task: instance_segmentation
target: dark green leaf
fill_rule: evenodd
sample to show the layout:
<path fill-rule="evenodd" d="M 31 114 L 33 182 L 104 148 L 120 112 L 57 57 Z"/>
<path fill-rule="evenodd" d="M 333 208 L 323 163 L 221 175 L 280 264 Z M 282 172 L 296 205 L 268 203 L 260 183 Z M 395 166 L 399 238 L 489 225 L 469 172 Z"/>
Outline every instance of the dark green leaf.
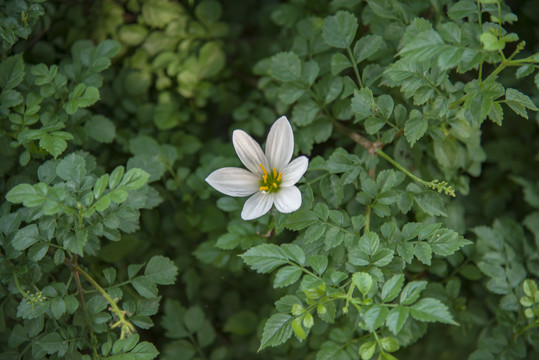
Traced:
<path fill-rule="evenodd" d="M 440 301 L 436 299 L 432 298 L 426 298 L 422 299 L 412 306 L 410 313 L 412 317 L 420 321 L 427 322 L 440 322 L 454 325 L 458 325 L 453 319 L 452 315 L 451 315 L 447 306 Z"/>
<path fill-rule="evenodd" d="M 266 321 L 263 332 L 260 346 L 258 350 L 259 351 L 269 346 L 273 347 L 279 345 L 283 343 L 291 337 L 292 333 L 292 329 L 291 324 L 292 316 L 287 314 L 282 314 L 278 313 L 273 315 Z"/>

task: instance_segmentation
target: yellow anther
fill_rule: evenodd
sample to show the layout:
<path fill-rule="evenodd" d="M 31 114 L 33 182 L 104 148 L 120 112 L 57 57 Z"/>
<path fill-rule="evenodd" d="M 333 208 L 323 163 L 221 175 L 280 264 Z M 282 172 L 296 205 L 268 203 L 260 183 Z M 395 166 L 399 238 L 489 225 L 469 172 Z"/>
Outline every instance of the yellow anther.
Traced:
<path fill-rule="evenodd" d="M 277 176 L 277 181 L 280 181 L 282 177 L 282 173 L 279 173 L 278 178 Z"/>
<path fill-rule="evenodd" d="M 265 176 L 269 175 L 268 174 L 266 170 L 263 166 L 264 165 L 260 164 L 259 165 L 264 173 Z"/>
<path fill-rule="evenodd" d="M 261 186 L 259 189 L 259 191 L 268 191 L 269 189 L 269 187 L 267 186 Z"/>
<path fill-rule="evenodd" d="M 273 177 L 276 178 L 277 177 L 277 173 L 275 168 L 273 168 Z"/>
<path fill-rule="evenodd" d="M 273 184 L 272 184 L 275 189 L 277 189 L 277 185 L 274 181 Z"/>

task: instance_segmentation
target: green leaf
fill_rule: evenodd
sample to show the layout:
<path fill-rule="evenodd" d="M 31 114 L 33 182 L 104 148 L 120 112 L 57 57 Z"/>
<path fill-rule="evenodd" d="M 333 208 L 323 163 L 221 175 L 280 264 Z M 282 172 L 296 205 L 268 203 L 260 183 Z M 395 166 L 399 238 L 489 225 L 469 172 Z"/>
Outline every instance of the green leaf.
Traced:
<path fill-rule="evenodd" d="M 452 315 L 451 315 L 447 306 L 440 301 L 436 299 L 432 298 L 426 298 L 422 299 L 412 306 L 410 312 L 411 316 L 417 320 L 425 322 L 440 322 L 455 325 L 459 325 L 453 319 Z"/>
<path fill-rule="evenodd" d="M 381 45 L 384 41 L 380 35 L 366 35 L 361 38 L 355 43 L 353 52 L 355 61 L 359 63 L 371 56 L 379 49 Z"/>
<path fill-rule="evenodd" d="M 24 250 L 29 247 L 38 242 L 40 238 L 39 232 L 36 224 L 30 224 L 18 230 L 13 238 L 12 242 L 12 246 L 17 250 Z"/>
<path fill-rule="evenodd" d="M 118 186 L 124 189 L 129 190 L 136 190 L 138 189 L 148 182 L 150 175 L 149 173 L 141 169 L 136 168 L 132 168 L 124 175 L 121 181 Z"/>
<path fill-rule="evenodd" d="M 353 284 L 355 285 L 364 297 L 365 297 L 371 288 L 373 283 L 373 280 L 371 275 L 367 273 L 363 272 L 358 272 L 353 274 L 352 279 Z"/>
<path fill-rule="evenodd" d="M 381 296 L 383 302 L 389 302 L 396 298 L 400 292 L 404 282 L 404 277 L 403 273 L 398 275 L 395 275 L 385 282 L 382 288 L 382 292 Z"/>
<path fill-rule="evenodd" d="M 506 96 L 505 103 L 514 111 L 519 115 L 527 119 L 528 119 L 528 116 L 525 108 L 535 111 L 539 110 L 538 109 L 527 95 L 524 94 L 517 90 L 510 88 L 506 89 Z"/>
<path fill-rule="evenodd" d="M 290 81 L 284 83 L 279 89 L 278 96 L 281 101 L 286 104 L 290 105 L 297 101 L 305 92 L 305 86 L 298 82 L 294 81 Z"/>
<path fill-rule="evenodd" d="M 322 275 L 325 271 L 328 265 L 328 257 L 323 255 L 310 255 L 308 259 L 308 263 L 315 271 L 316 272 L 320 275 Z"/>
<path fill-rule="evenodd" d="M 221 16 L 222 12 L 222 5 L 216 1 L 206 0 L 199 3 L 195 9 L 195 14 L 204 24 L 210 25 L 216 23 Z"/>
<path fill-rule="evenodd" d="M 131 284 L 140 295 L 145 298 L 155 298 L 158 294 L 158 290 L 156 284 L 146 276 L 139 276 L 131 280 Z"/>
<path fill-rule="evenodd" d="M 447 216 L 444 203 L 442 199 L 438 193 L 429 189 L 418 194 L 414 194 L 414 200 L 421 209 L 426 213 L 432 216 Z"/>
<path fill-rule="evenodd" d="M 107 118 L 101 115 L 97 115 L 88 120 L 85 124 L 85 129 L 88 136 L 101 143 L 111 143 L 114 139 L 116 135 L 116 131 L 115 126 L 113 122 Z"/>
<path fill-rule="evenodd" d="M 280 247 L 274 244 L 263 244 L 252 248 L 240 255 L 244 262 L 257 272 L 262 273 L 268 273 L 277 267 L 287 263 L 288 257 Z"/>
<path fill-rule="evenodd" d="M 56 159 L 59 155 L 63 153 L 67 147 L 67 142 L 63 138 L 49 134 L 44 134 L 41 138 L 39 142 L 39 146 L 50 154 Z"/>
<path fill-rule="evenodd" d="M 118 33 L 119 40 L 128 46 L 132 46 L 133 47 L 138 45 L 144 41 L 148 34 L 148 30 L 145 26 L 138 24 L 126 24 L 119 28 Z"/>
<path fill-rule="evenodd" d="M 331 70 L 332 75 L 338 75 L 340 72 L 353 66 L 353 65 L 348 57 L 341 53 L 336 53 L 332 55 L 330 64 Z"/>
<path fill-rule="evenodd" d="M 368 331 L 372 332 L 379 328 L 379 327 L 383 325 L 386 320 L 389 310 L 387 307 L 379 305 L 373 305 L 367 310 L 363 316 L 364 322 L 365 320 L 366 327 Z"/>
<path fill-rule="evenodd" d="M 149 25 L 153 27 L 162 28 L 164 27 L 173 20 L 179 18 L 183 11 L 182 7 L 178 3 L 170 2 L 166 0 L 154 0 L 152 1 L 146 1 L 142 3 L 142 22 Z"/>
<path fill-rule="evenodd" d="M 359 349 L 359 353 L 361 357 L 362 360 L 370 360 L 374 354 L 377 345 L 376 341 L 370 341 L 362 343 Z"/>
<path fill-rule="evenodd" d="M 420 242 L 415 246 L 414 250 L 414 254 L 419 261 L 426 265 L 431 265 L 432 253 L 431 245 L 425 242 Z"/>
<path fill-rule="evenodd" d="M 279 345 L 283 343 L 291 337 L 293 331 L 291 324 L 292 316 L 287 314 L 282 314 L 278 313 L 273 315 L 266 321 L 263 332 L 260 346 L 258 350 L 259 351 L 269 346 L 275 346 Z"/>
<path fill-rule="evenodd" d="M 300 209 L 287 217 L 283 225 L 289 230 L 298 231 L 308 227 L 318 221 L 318 219 L 314 213 L 307 209 Z"/>
<path fill-rule="evenodd" d="M 302 318 L 300 317 L 298 317 L 293 320 L 292 319 L 291 325 L 294 332 L 298 339 L 303 340 L 308 336 L 302 326 Z"/>
<path fill-rule="evenodd" d="M 37 344 L 48 354 L 54 354 L 58 353 L 59 356 L 63 356 L 66 352 L 68 348 L 68 343 L 57 333 L 50 333 L 38 339 Z"/>
<path fill-rule="evenodd" d="M 220 45 L 216 42 L 206 42 L 202 47 L 199 54 L 198 61 L 199 71 L 198 75 L 200 79 L 204 79 L 212 77 L 216 75 L 224 68 L 226 61 L 226 56 Z"/>
<path fill-rule="evenodd" d="M 277 272 L 275 276 L 274 284 L 274 288 L 279 288 L 288 286 L 293 284 L 299 279 L 302 274 L 302 269 L 295 266 L 290 265 L 281 268 Z"/>
<path fill-rule="evenodd" d="M 448 10 L 448 15 L 452 20 L 456 20 L 461 19 L 465 17 L 473 17 L 475 18 L 478 11 L 478 8 L 475 0 L 460 0 L 452 5 Z"/>
<path fill-rule="evenodd" d="M 379 96 L 376 100 L 376 104 L 377 108 L 384 117 L 385 119 L 389 119 L 393 111 L 394 106 L 394 102 L 392 97 L 389 95 L 384 94 L 384 95 Z"/>
<path fill-rule="evenodd" d="M 408 58 L 415 61 L 416 60 L 428 59 L 434 56 L 441 50 L 444 43 L 443 39 L 440 36 L 435 30 L 429 29 L 431 30 L 423 30 L 405 41 L 404 46 L 399 53 L 400 56 Z M 413 23 L 409 27 L 415 26 Z"/>
<path fill-rule="evenodd" d="M 452 254 L 463 246 L 472 244 L 472 242 L 465 239 L 456 232 L 452 230 L 448 229 L 442 229 L 435 234 L 429 241 L 430 244 L 434 253 L 438 255 L 444 256 L 448 256 Z"/>
<path fill-rule="evenodd" d="M 374 100 L 373 95 L 371 90 L 367 88 L 363 88 L 357 91 L 354 91 L 354 95 L 351 102 L 352 108 L 357 120 L 363 119 L 374 114 L 375 103 Z"/>
<path fill-rule="evenodd" d="M 320 68 L 317 62 L 313 60 L 308 60 L 310 61 L 305 62 L 302 67 L 302 78 L 309 88 L 314 82 L 318 76 L 319 72 L 320 72 Z"/>
<path fill-rule="evenodd" d="M 204 312 L 197 306 L 193 306 L 186 311 L 184 315 L 184 323 L 191 333 L 194 333 L 201 329 L 204 323 L 205 319 Z"/>
<path fill-rule="evenodd" d="M 380 338 L 380 343 L 383 349 L 384 350 L 388 352 L 394 352 L 398 350 L 399 348 L 399 344 L 398 340 L 392 337 L 385 337 L 381 339 Z"/>
<path fill-rule="evenodd" d="M 310 99 L 306 99 L 298 102 L 294 107 L 292 111 L 292 116 L 291 121 L 295 124 L 302 127 L 311 124 L 314 120 L 320 109 L 316 102 Z"/>
<path fill-rule="evenodd" d="M 7 90 L 12 89 L 19 85 L 23 80 L 25 75 L 24 68 L 25 66 L 23 60 L 22 53 L 17 55 L 11 56 L 4 59 L 0 64 L 0 86 L 4 91 Z"/>
<path fill-rule="evenodd" d="M 504 49 L 505 45 L 505 41 L 501 40 L 497 36 L 490 32 L 485 32 L 480 35 L 480 40 L 484 47 L 486 51 L 500 51 Z"/>
<path fill-rule="evenodd" d="M 172 260 L 166 257 L 157 255 L 151 258 L 147 265 L 144 273 L 146 277 L 156 284 L 163 285 L 171 285 L 175 283 L 176 277 L 178 273 L 178 269 Z"/>
<path fill-rule="evenodd" d="M 350 46 L 356 34 L 358 25 L 356 16 L 347 11 L 339 11 L 333 16 L 326 17 L 323 24 L 322 35 L 327 44 L 337 48 L 346 48 Z"/>
<path fill-rule="evenodd" d="M 410 309 L 406 307 L 397 307 L 392 309 L 391 310 L 386 319 L 386 325 L 391 332 L 396 335 L 401 331 L 408 318 L 410 311 Z"/>
<path fill-rule="evenodd" d="M 408 120 L 405 125 L 405 134 L 406 138 L 412 147 L 413 147 L 416 141 L 418 140 L 424 135 L 428 128 L 428 120 L 424 117 L 422 113 L 414 109 L 411 112 Z"/>
<path fill-rule="evenodd" d="M 59 177 L 66 181 L 72 181 L 79 185 L 86 173 L 86 163 L 85 159 L 81 156 L 73 153 L 67 156 L 59 162 L 56 168 L 56 172 Z"/>
<path fill-rule="evenodd" d="M 464 51 L 462 48 L 454 46 L 445 46 L 438 56 L 438 66 L 443 70 L 445 70 L 456 67 L 461 62 Z"/>
<path fill-rule="evenodd" d="M 32 185 L 28 184 L 19 184 L 13 188 L 6 194 L 6 198 L 9 202 L 17 204 L 22 203 L 27 207 L 33 207 L 41 205 L 45 200 L 44 195 L 36 190 Z"/>
<path fill-rule="evenodd" d="M 426 287 L 428 283 L 427 281 L 412 281 L 407 284 L 404 288 L 401 293 L 400 300 L 400 305 L 409 305 L 415 302 L 419 297 L 421 293 Z"/>
<path fill-rule="evenodd" d="M 282 52 L 273 56 L 271 59 L 270 71 L 272 76 L 276 79 L 282 81 L 291 81 L 299 79 L 301 75 L 301 62 L 299 58 L 295 53 L 291 52 Z"/>

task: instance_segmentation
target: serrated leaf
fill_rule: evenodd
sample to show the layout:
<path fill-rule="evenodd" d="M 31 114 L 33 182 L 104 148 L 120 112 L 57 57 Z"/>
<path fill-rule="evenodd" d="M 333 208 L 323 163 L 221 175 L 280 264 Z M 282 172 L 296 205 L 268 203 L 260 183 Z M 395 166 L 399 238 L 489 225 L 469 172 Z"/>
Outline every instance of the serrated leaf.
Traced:
<path fill-rule="evenodd" d="M 131 280 L 131 284 L 140 295 L 145 298 L 154 298 L 157 296 L 158 292 L 156 284 L 151 280 L 145 276 L 139 276 Z"/>
<path fill-rule="evenodd" d="M 409 315 L 410 309 L 406 307 L 397 307 L 392 309 L 387 316 L 386 321 L 386 325 L 391 332 L 396 335 L 401 331 Z"/>
<path fill-rule="evenodd" d="M 25 73 L 24 70 L 25 65 L 23 60 L 22 53 L 17 55 L 11 56 L 4 59 L 0 64 L 0 86 L 3 90 L 7 90 L 12 89 L 19 85 L 23 81 Z"/>
<path fill-rule="evenodd" d="M 432 298 L 426 298 L 419 301 L 411 307 L 410 312 L 411 316 L 417 320 L 425 322 L 440 322 L 455 325 L 459 324 L 455 322 L 446 305 L 439 300 Z"/>
<path fill-rule="evenodd" d="M 271 58 L 271 63 L 270 67 L 271 75 L 278 80 L 283 81 L 291 81 L 299 79 L 301 75 L 301 62 L 299 58 L 295 53 L 291 52 L 282 52 L 275 55 Z"/>
<path fill-rule="evenodd" d="M 383 38 L 379 35 L 366 35 L 361 38 L 355 43 L 353 53 L 355 61 L 359 63 L 371 56 L 378 50 L 383 43 Z"/>
<path fill-rule="evenodd" d="M 266 273 L 271 271 L 277 267 L 287 263 L 288 258 L 284 251 L 279 246 L 272 244 L 263 244 L 252 248 L 247 251 L 240 256 L 247 265 L 251 266 L 251 268 L 260 273 Z"/>
<path fill-rule="evenodd" d="M 274 288 L 280 288 L 288 286 L 293 284 L 301 277 L 302 273 L 302 269 L 295 266 L 290 265 L 281 268 L 277 272 L 275 276 L 274 285 L 273 283 Z"/>
<path fill-rule="evenodd" d="M 372 286 L 373 282 L 372 276 L 370 274 L 363 272 L 353 273 L 352 280 L 353 284 L 356 286 L 363 296 L 364 296 L 368 293 Z"/>
<path fill-rule="evenodd" d="M 387 307 L 379 305 L 373 305 L 367 310 L 363 316 L 367 328 L 371 333 L 377 329 L 385 323 L 389 310 Z"/>
<path fill-rule="evenodd" d="M 56 159 L 59 155 L 63 153 L 67 147 L 67 142 L 63 139 L 59 137 L 52 135 L 48 134 L 44 134 L 41 138 L 39 142 L 39 146 L 50 154 Z"/>
<path fill-rule="evenodd" d="M 29 247 L 36 243 L 40 240 L 39 232 L 36 224 L 30 224 L 18 230 L 13 238 L 12 242 L 12 246 L 17 250 L 24 250 Z"/>
<path fill-rule="evenodd" d="M 307 209 L 301 209 L 288 216 L 284 224 L 285 227 L 290 230 L 297 231 L 301 230 L 313 224 L 318 221 L 318 219 L 313 212 Z"/>
<path fill-rule="evenodd" d="M 327 44 L 339 48 L 347 48 L 352 42 L 356 34 L 358 25 L 356 16 L 347 11 L 338 11 L 334 16 L 330 16 L 325 19 L 322 30 L 322 35 Z"/>
<path fill-rule="evenodd" d="M 266 321 L 263 332 L 260 346 L 258 350 L 259 351 L 269 346 L 273 347 L 279 345 L 283 343 L 290 338 L 293 332 L 291 324 L 292 316 L 287 314 L 282 314 L 278 313 L 273 315 Z"/>
<path fill-rule="evenodd" d="M 400 292 L 404 282 L 404 277 L 403 273 L 398 275 L 395 275 L 385 282 L 382 288 L 382 292 L 381 296 L 383 302 L 389 302 L 396 298 Z"/>
<path fill-rule="evenodd" d="M 421 209 L 426 213 L 432 216 L 447 216 L 444 203 L 442 199 L 439 194 L 434 191 L 428 190 L 414 195 L 414 200 Z"/>
<path fill-rule="evenodd" d="M 153 256 L 150 260 L 147 265 L 144 273 L 146 277 L 155 283 L 161 285 L 171 285 L 175 283 L 176 277 L 178 273 L 178 269 L 172 260 L 166 257 L 162 256 Z"/>
<path fill-rule="evenodd" d="M 400 305 L 409 305 L 415 302 L 419 297 L 421 293 L 426 287 L 428 283 L 427 281 L 412 281 L 407 284 L 403 289 L 401 293 L 400 300 Z"/>
<path fill-rule="evenodd" d="M 436 235 L 429 240 L 431 246 L 434 253 L 438 255 L 444 256 L 448 256 L 452 254 L 463 246 L 472 244 L 472 242 L 465 239 L 456 232 L 452 230 L 448 229 L 442 229 L 436 233 Z"/>
<path fill-rule="evenodd" d="M 405 130 L 404 130 L 406 138 L 412 147 L 414 146 L 415 142 L 421 138 L 424 135 L 428 128 L 428 120 L 418 111 L 414 109 L 410 114 L 409 118 L 405 125 Z"/>

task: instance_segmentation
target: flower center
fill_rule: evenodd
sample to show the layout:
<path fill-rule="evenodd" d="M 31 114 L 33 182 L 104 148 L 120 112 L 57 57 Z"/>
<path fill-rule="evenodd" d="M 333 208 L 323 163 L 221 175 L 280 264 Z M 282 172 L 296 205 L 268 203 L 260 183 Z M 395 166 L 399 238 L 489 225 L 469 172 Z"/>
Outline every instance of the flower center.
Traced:
<path fill-rule="evenodd" d="M 278 191 L 281 181 L 282 176 L 282 172 L 278 173 L 274 167 L 271 172 L 268 172 L 263 166 L 262 164 L 259 164 L 264 174 L 262 177 L 261 185 L 259 189 L 261 191 L 270 193 Z"/>

